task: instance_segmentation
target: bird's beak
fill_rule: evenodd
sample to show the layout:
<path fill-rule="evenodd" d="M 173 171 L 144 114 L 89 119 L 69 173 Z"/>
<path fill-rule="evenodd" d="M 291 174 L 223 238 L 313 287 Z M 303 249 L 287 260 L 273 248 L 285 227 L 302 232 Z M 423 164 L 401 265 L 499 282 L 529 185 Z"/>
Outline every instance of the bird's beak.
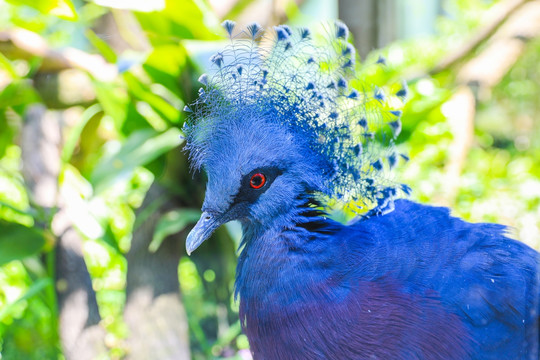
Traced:
<path fill-rule="evenodd" d="M 226 222 L 223 215 L 215 215 L 207 212 L 203 212 L 200 218 L 195 226 L 188 235 L 186 239 L 186 249 L 188 256 L 196 249 L 206 240 L 210 237 L 215 230 L 221 225 Z"/>

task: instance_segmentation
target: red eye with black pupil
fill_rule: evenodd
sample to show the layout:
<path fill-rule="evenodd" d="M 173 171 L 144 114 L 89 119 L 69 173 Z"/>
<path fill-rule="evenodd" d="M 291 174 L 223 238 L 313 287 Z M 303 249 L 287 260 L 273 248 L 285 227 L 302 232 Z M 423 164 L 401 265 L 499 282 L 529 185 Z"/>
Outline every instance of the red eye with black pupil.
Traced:
<path fill-rule="evenodd" d="M 255 189 L 259 189 L 264 186 L 264 185 L 266 182 L 266 178 L 264 174 L 260 173 L 253 174 L 250 180 L 250 186 Z"/>

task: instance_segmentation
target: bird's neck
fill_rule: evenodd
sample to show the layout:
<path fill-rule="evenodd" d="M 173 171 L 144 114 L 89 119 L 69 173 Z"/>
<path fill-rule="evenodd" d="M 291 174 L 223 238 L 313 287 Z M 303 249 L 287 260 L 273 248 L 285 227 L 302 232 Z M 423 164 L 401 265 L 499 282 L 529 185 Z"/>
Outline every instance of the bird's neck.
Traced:
<path fill-rule="evenodd" d="M 281 219 L 270 224 L 248 223 L 243 223 L 243 247 L 240 254 L 237 268 L 236 285 L 236 293 L 241 297 L 241 302 L 267 303 L 273 300 L 259 298 L 271 294 L 282 297 L 279 302 L 298 300 L 293 298 L 287 299 L 288 295 L 297 296 L 299 287 L 305 290 L 311 283 L 315 288 L 317 282 L 324 281 L 323 277 L 327 276 L 329 272 L 320 269 L 327 269 L 341 257 L 333 252 L 339 251 L 331 249 L 343 249 L 338 246 L 329 246 L 328 241 L 334 241 L 331 235 L 340 230 L 343 226 L 327 218 L 324 213 L 314 206 L 318 205 L 310 198 L 304 202 L 300 202 L 289 214 L 283 214 Z"/>

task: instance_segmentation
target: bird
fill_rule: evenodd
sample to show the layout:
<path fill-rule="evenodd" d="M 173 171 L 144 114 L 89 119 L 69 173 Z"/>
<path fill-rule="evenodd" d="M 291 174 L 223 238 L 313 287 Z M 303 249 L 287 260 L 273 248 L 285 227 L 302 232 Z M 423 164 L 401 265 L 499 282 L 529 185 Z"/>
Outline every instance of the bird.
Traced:
<path fill-rule="evenodd" d="M 237 220 L 242 228 L 235 282 L 235 295 L 239 303 L 239 317 L 255 360 L 375 359 L 478 360 L 538 359 L 539 253 L 511 237 L 503 224 L 471 223 L 452 216 L 448 208 L 425 205 L 407 199 L 412 189 L 396 180 L 391 169 L 408 159 L 396 149 L 395 140 L 401 130 L 401 109 L 409 93 L 405 83 L 387 87 L 364 82 L 356 50 L 350 42 L 346 25 L 338 20 L 317 31 L 280 25 L 266 31 L 255 22 L 238 31 L 233 20 L 222 23 L 229 37 L 227 45 L 210 58 L 211 72 L 200 77 L 199 98 L 184 109 L 188 114 L 183 129 L 193 171 L 205 171 L 207 182 L 201 217 L 186 238 L 186 250 L 189 255 L 222 224 Z M 356 215 L 349 223 L 334 220 L 329 213 L 336 208 Z M 383 57 L 364 67 L 386 66 Z"/>

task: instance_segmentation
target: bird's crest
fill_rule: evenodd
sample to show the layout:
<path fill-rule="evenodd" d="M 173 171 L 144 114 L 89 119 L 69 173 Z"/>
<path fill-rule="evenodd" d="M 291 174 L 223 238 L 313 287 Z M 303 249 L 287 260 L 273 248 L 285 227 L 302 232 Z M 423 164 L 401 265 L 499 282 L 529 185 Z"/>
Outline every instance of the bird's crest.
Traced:
<path fill-rule="evenodd" d="M 320 194 L 327 202 L 336 201 L 345 203 L 357 212 L 365 212 L 366 208 L 379 213 L 392 206 L 392 199 L 402 192 L 409 193 L 409 188 L 390 179 L 390 171 L 402 156 L 394 151 L 393 141 L 401 130 L 400 112 L 388 104 L 402 104 L 408 93 L 405 85 L 391 95 L 382 87 L 364 83 L 356 77 L 357 59 L 355 48 L 348 41 L 348 29 L 341 21 L 328 28 L 325 34 L 313 34 L 306 28 L 291 28 L 285 25 L 278 26 L 264 34 L 262 28 L 256 24 L 249 25 L 246 29 L 235 34 L 234 22 L 226 21 L 222 24 L 230 36 L 230 43 L 221 51 L 212 56 L 213 73 L 201 75 L 199 80 L 202 84 L 197 101 L 184 109 L 190 113 L 184 129 L 193 166 L 198 169 L 204 165 L 208 156 L 214 128 L 222 126 L 223 119 L 232 114 L 257 111 L 263 114 L 272 114 L 294 137 L 307 143 L 320 166 L 320 172 L 323 179 Z M 384 66 L 384 58 L 379 58 L 372 66 Z M 247 122 L 253 116 L 245 116 Z"/>

